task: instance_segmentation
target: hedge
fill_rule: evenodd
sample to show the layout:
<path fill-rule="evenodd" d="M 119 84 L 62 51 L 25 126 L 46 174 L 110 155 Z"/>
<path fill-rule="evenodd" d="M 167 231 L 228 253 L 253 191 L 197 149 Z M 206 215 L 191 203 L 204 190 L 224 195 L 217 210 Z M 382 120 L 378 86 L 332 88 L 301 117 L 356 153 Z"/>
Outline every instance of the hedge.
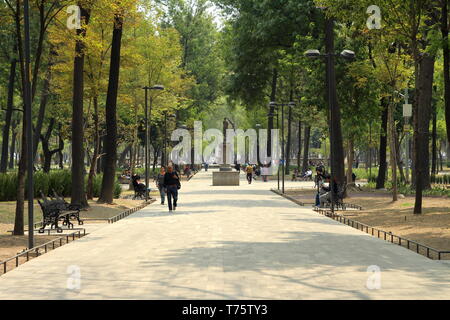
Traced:
<path fill-rule="evenodd" d="M 434 184 L 449 185 L 450 183 L 450 175 L 431 175 L 431 183 Z"/>
<path fill-rule="evenodd" d="M 54 170 L 49 173 L 37 172 L 34 175 L 34 194 L 35 198 L 40 197 L 40 191 L 47 195 L 52 194 L 54 189 L 59 195 L 66 197 L 70 197 L 71 193 L 71 172 L 68 170 Z M 17 173 L 4 173 L 0 175 L 0 201 L 17 201 Z M 102 174 L 95 176 L 93 185 L 94 193 L 94 197 L 98 197 L 100 193 L 102 178 Z M 114 197 L 119 198 L 122 190 L 120 185 L 116 179 L 114 190 Z M 87 183 L 87 177 L 85 177 L 85 186 Z"/>

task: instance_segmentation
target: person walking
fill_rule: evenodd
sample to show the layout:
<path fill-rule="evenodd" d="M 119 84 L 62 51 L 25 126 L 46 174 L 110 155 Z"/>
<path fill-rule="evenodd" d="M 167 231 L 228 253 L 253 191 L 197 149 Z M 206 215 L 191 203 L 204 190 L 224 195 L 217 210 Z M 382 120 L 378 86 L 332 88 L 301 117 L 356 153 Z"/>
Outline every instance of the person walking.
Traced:
<path fill-rule="evenodd" d="M 160 193 L 161 201 L 161 205 L 164 205 L 165 201 L 166 188 L 165 188 L 164 184 L 164 180 L 166 171 L 165 170 L 165 166 L 161 167 L 160 172 L 157 176 L 155 180 L 156 181 L 156 185 Z"/>
<path fill-rule="evenodd" d="M 268 180 L 269 173 L 269 169 L 268 165 L 263 164 L 261 170 L 261 174 L 263 178 L 263 182 L 267 182 Z"/>
<path fill-rule="evenodd" d="M 249 165 L 247 165 L 246 169 L 247 179 L 249 184 L 253 183 L 252 182 L 253 176 L 253 165 L 252 167 L 249 163 Z"/>
<path fill-rule="evenodd" d="M 168 202 L 169 212 L 175 211 L 177 206 L 178 196 L 178 191 L 181 187 L 180 179 L 178 173 L 174 171 L 172 166 L 169 166 L 164 176 L 164 185 L 167 191 L 167 196 Z"/>

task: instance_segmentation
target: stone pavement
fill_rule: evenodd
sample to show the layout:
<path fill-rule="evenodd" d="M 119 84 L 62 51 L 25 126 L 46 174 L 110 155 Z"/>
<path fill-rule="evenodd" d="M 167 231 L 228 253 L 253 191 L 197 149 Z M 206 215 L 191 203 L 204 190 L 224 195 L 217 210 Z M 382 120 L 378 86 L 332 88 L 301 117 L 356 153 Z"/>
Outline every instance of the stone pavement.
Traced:
<path fill-rule="evenodd" d="M 212 177 L 210 172 L 197 174 L 189 183 L 185 182 L 181 189 L 179 209 L 172 214 L 168 213 L 167 208 L 155 203 L 125 219 L 94 231 L 89 235 L 33 260 L 0 277 L 0 299 L 450 299 L 450 266 L 444 263 L 430 260 L 404 248 L 383 241 L 319 215 L 308 208 L 303 208 L 269 191 L 277 181 L 265 183 L 258 181 L 251 185 L 247 184 L 243 175 L 241 187 L 212 187 Z M 367 270 L 373 264 L 380 269 L 380 290 L 369 290 L 366 282 L 373 283 Z M 79 283 L 76 273 L 71 272 L 79 270 Z M 294 183 L 287 182 L 288 187 Z"/>

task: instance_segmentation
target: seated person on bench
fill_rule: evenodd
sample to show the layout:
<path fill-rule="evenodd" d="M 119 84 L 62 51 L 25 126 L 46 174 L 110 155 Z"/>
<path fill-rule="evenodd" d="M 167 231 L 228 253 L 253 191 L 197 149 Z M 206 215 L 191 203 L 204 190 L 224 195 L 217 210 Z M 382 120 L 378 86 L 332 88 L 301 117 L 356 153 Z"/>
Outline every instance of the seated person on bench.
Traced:
<path fill-rule="evenodd" d="M 303 172 L 302 178 L 305 179 L 309 179 L 311 178 L 312 180 L 312 174 L 313 174 L 311 169 L 308 169 L 304 174 Z"/>
<path fill-rule="evenodd" d="M 135 190 L 135 192 L 145 194 L 146 191 L 150 192 L 150 189 L 147 189 L 146 185 L 140 182 L 140 178 L 141 179 L 139 175 L 135 175 L 132 177 L 133 181 L 133 186 Z"/>
<path fill-rule="evenodd" d="M 297 168 L 295 168 L 292 176 L 292 181 L 297 181 L 297 178 L 299 174 L 299 172 Z"/>
<path fill-rule="evenodd" d="M 329 175 L 325 176 L 325 182 L 327 182 L 329 186 L 325 186 L 323 183 L 319 191 L 319 196 L 320 208 L 323 208 L 325 203 L 330 202 L 331 202 L 331 178 Z M 334 195 L 337 195 L 338 191 L 338 187 L 336 182 L 332 184 L 333 186 Z"/>

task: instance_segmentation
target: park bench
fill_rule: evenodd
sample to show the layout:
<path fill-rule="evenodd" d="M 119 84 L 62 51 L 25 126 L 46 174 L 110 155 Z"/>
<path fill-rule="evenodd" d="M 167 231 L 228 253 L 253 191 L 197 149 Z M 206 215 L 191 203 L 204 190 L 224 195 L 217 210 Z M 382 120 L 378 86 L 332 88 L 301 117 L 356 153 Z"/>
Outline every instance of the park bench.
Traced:
<path fill-rule="evenodd" d="M 133 199 L 133 200 L 140 199 L 142 200 L 146 198 L 146 190 L 145 190 L 142 188 L 141 187 L 137 181 L 138 180 L 133 179 L 132 183 L 133 183 L 134 194 Z"/>
<path fill-rule="evenodd" d="M 299 180 L 302 181 L 312 181 L 314 180 L 312 175 L 305 176 L 299 175 L 297 176 L 295 181 Z"/>
<path fill-rule="evenodd" d="M 54 227 L 57 231 L 59 233 L 63 232 L 62 228 L 58 225 L 61 220 L 62 224 L 70 229 L 74 227 L 70 220 L 75 218 L 81 226 L 83 223 L 79 216 L 80 211 L 81 207 L 76 205 L 72 205 L 66 202 L 63 198 L 59 196 L 54 192 L 55 197 L 49 200 L 41 191 L 41 196 L 42 200 L 37 200 L 40 206 L 43 213 L 43 221 L 42 226 L 39 230 L 39 233 L 43 233 L 47 224 L 53 229 Z"/>
<path fill-rule="evenodd" d="M 346 205 L 344 202 L 345 194 L 346 196 L 347 184 L 345 183 L 342 185 L 338 186 L 338 191 L 335 195 L 334 193 L 333 196 L 334 208 L 338 209 L 341 208 L 342 210 L 346 210 Z M 331 207 L 331 200 L 328 200 L 325 204 L 326 207 Z"/>
<path fill-rule="evenodd" d="M 83 220 L 80 219 L 80 217 L 81 205 L 69 204 L 71 203 L 66 202 L 64 198 L 63 197 L 58 195 L 54 190 L 53 192 L 55 197 L 51 199 L 54 201 L 62 211 L 63 213 L 67 213 L 68 215 L 68 221 L 70 222 L 71 219 L 77 220 L 79 226 L 80 225 L 84 225 Z M 66 225 L 64 221 L 63 225 Z"/>

